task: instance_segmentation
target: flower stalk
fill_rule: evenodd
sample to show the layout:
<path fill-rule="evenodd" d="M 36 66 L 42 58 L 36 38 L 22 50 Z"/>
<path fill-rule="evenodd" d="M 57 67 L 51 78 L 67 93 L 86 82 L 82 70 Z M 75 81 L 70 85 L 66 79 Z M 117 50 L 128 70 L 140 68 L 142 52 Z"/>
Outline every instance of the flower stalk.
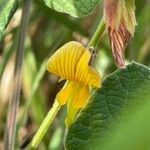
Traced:
<path fill-rule="evenodd" d="M 105 30 L 105 22 L 103 18 L 102 18 L 94 34 L 89 42 L 88 47 L 87 45 L 88 48 L 92 47 L 95 48 L 104 34 Z"/>
<path fill-rule="evenodd" d="M 52 107 L 43 121 L 41 125 L 36 133 L 33 138 L 30 144 L 27 149 L 29 150 L 36 149 L 36 148 L 39 144 L 41 141 L 43 137 L 47 131 L 49 127 L 53 121 L 54 119 L 61 107 L 61 106 L 55 99 L 55 101 Z"/>

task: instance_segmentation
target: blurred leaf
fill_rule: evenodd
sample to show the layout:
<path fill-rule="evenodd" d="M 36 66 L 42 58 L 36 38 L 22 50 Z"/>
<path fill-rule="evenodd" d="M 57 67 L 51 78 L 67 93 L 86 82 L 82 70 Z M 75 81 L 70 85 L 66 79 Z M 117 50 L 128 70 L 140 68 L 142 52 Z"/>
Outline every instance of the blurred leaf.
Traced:
<path fill-rule="evenodd" d="M 21 126 L 25 124 L 28 115 L 29 107 L 31 106 L 32 109 L 30 110 L 32 111 L 34 120 L 36 120 L 36 123 L 40 124 L 44 117 L 46 113 L 46 109 L 42 98 L 41 97 L 40 87 L 40 83 L 44 75 L 45 71 L 45 67 L 46 61 L 43 61 L 43 62 L 40 67 L 39 70 L 37 70 L 36 65 L 37 64 L 33 51 L 29 48 L 27 50 L 24 62 L 23 79 L 23 90 L 25 98 L 26 98 L 23 115 L 21 117 Z M 23 116 L 25 117 L 22 117 Z"/>
<path fill-rule="evenodd" d="M 122 119 L 122 120 L 116 127 L 115 125 L 115 130 L 112 130 L 112 135 L 109 136 L 103 147 L 103 150 L 149 150 L 150 146 L 150 118 L 149 120 L 150 112 L 150 103 L 149 98 L 150 100 L 150 94 L 145 100 L 147 100 L 147 102 L 145 103 L 132 113 L 128 114 L 129 115 L 125 118 L 127 119 Z"/>
<path fill-rule="evenodd" d="M 15 50 L 13 45 L 15 44 L 12 44 L 12 45 L 5 49 L 2 60 L 1 59 L 0 72 L 0 79 L 1 79 L 4 71 L 7 63 L 11 55 L 13 54 L 14 50 Z M 15 43 L 15 42 L 14 41 L 14 43 Z"/>
<path fill-rule="evenodd" d="M 150 31 L 149 25 L 150 21 L 150 15 L 148 15 L 150 8 L 150 1 L 148 0 L 147 3 L 143 4 L 143 8 L 145 9 L 137 10 L 138 14 L 137 12 L 137 26 L 136 26 L 134 38 L 132 40 L 130 44 L 129 51 L 129 56 L 130 58 L 128 59 L 133 60 L 133 58 L 136 62 L 137 61 L 141 63 L 145 63 L 144 62 L 141 58 L 145 56 L 141 56 L 141 52 L 142 48 L 145 44 L 145 40 L 146 42 L 149 37 Z M 147 53 L 146 54 L 147 56 Z"/>
<path fill-rule="evenodd" d="M 95 145 L 97 142 L 100 147 L 105 142 L 106 138 L 110 133 L 110 129 L 117 124 L 119 120 L 125 116 L 125 114 L 130 114 L 131 111 L 136 110 L 136 106 L 145 103 L 144 101 L 145 97 L 149 95 L 150 83 L 150 70 L 146 67 L 140 64 L 133 63 L 124 68 L 125 69 L 120 69 L 116 71 L 105 79 L 102 85 L 102 88 L 95 91 L 91 98 L 89 103 L 85 109 L 80 113 L 74 123 L 69 129 L 66 139 L 66 147 L 68 150 L 79 149 L 87 150 L 90 149 L 96 149 Z"/>
<path fill-rule="evenodd" d="M 26 123 L 28 116 L 29 109 L 31 106 L 31 110 L 33 114 L 33 117 L 35 121 L 38 125 L 42 123 L 41 122 L 45 116 L 46 112 L 45 106 L 43 101 L 42 100 L 43 96 L 39 85 L 40 85 L 40 82 L 44 74 L 45 70 L 45 65 L 44 67 L 44 71 L 42 70 L 43 68 L 43 64 L 41 68 L 40 69 L 40 70 L 35 77 L 36 80 L 34 80 L 33 85 L 29 88 L 31 88 L 30 91 L 31 91 L 29 95 L 26 100 L 26 105 L 25 103 L 23 115 L 24 116 L 21 121 L 21 125 L 24 125 Z"/>
<path fill-rule="evenodd" d="M 59 12 L 55 11 L 52 9 L 51 9 L 44 4 L 41 0 L 37 0 L 36 2 L 39 6 L 39 8 L 35 11 L 41 11 L 41 10 L 45 13 L 41 15 L 44 16 L 42 15 L 46 15 L 50 21 L 51 19 L 55 20 L 61 24 L 65 26 L 70 30 L 74 32 L 76 31 L 85 36 L 88 36 L 88 33 L 82 28 L 80 24 L 80 20 L 78 19 L 76 19 L 76 20 Z"/>
<path fill-rule="evenodd" d="M 55 131 L 49 145 L 49 148 L 47 149 L 52 150 L 57 150 L 61 142 L 62 138 L 63 129 L 61 127 L 57 127 L 55 130 Z"/>
<path fill-rule="evenodd" d="M 83 17 L 89 14 L 96 6 L 99 2 L 101 0 L 86 0 L 86 3 L 85 0 L 44 0 L 45 4 L 49 7 L 55 10 L 60 12 L 67 13 L 74 17 Z"/>
<path fill-rule="evenodd" d="M 9 42 L 5 48 L 2 59 L 0 63 L 1 63 L 0 68 L 0 80 L 2 76 L 4 71 L 7 64 L 7 63 L 14 52 L 16 48 L 17 40 L 17 34 L 16 33 L 18 32 L 14 32 L 13 36 L 13 40 L 15 40 L 10 42 L 10 44 Z"/>
<path fill-rule="evenodd" d="M 17 8 L 18 2 L 17 0 L 6 0 L 8 1 L 4 0 L 0 0 L 0 40 L 1 40 L 3 33 L 3 32 L 9 21 L 13 15 L 16 9 Z"/>

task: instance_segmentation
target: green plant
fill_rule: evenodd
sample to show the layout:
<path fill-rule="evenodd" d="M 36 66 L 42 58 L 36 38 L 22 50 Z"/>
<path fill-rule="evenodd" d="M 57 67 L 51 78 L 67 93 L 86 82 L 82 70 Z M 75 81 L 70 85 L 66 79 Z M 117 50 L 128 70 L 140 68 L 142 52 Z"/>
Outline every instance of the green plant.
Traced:
<path fill-rule="evenodd" d="M 38 148 L 44 150 L 54 150 L 61 149 L 74 150 L 78 149 L 89 150 L 120 150 L 124 149 L 133 150 L 150 150 L 150 123 L 149 119 L 150 111 L 150 96 L 149 92 L 150 88 L 150 31 L 149 27 L 150 23 L 150 18 L 148 14 L 150 7 L 150 1 L 119 0 L 115 1 L 111 0 L 52 0 L 24 0 L 23 2 L 18 0 L 0 0 L 0 81 L 0 120 L 1 124 L 0 129 L 0 142 L 6 150 L 21 149 L 34 149 Z M 45 70 L 47 69 L 51 72 L 50 74 Z M 66 103 L 67 107 L 61 107 Z M 63 79 L 67 80 L 66 84 Z M 0 143 L 0 149 L 2 148 Z"/>

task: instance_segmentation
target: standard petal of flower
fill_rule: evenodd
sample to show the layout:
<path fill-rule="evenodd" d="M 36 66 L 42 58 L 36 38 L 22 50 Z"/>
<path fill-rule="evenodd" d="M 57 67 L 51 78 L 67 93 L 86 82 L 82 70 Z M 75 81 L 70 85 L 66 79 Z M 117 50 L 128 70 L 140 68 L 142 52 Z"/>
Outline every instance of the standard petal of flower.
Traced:
<path fill-rule="evenodd" d="M 99 72 L 95 69 L 91 67 L 89 67 L 89 74 L 88 72 L 89 75 L 88 76 L 90 77 L 88 83 L 88 84 L 98 88 L 102 87 L 101 86 L 101 80 Z"/>
<path fill-rule="evenodd" d="M 89 62 L 91 58 L 91 52 L 90 54 L 89 50 L 86 50 L 82 56 L 81 57 L 78 63 L 76 70 L 75 80 L 85 85 L 91 85 L 95 87 L 100 87 L 100 76 L 97 70 L 89 66 Z"/>
<path fill-rule="evenodd" d="M 86 48 L 83 47 L 82 44 L 79 43 L 74 41 L 71 41 L 63 46 L 59 49 L 52 55 L 48 61 L 47 68 L 48 71 L 53 73 L 65 79 L 70 80 L 74 80 L 76 69 L 76 67 L 80 58 L 86 49 Z"/>
<path fill-rule="evenodd" d="M 64 105 L 69 98 L 69 97 L 72 92 L 74 88 L 74 82 L 70 82 L 72 81 L 69 82 L 64 85 L 64 86 L 57 95 L 56 98 L 58 102 L 60 105 Z"/>

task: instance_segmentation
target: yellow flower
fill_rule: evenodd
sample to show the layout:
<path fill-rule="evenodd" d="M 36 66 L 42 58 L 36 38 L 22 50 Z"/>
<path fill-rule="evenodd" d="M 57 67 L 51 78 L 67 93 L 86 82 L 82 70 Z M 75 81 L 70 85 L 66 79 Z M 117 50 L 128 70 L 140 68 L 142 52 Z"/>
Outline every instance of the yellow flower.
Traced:
<path fill-rule="evenodd" d="M 99 72 L 89 65 L 91 58 L 91 54 L 89 50 L 84 47 L 83 46 L 83 45 L 77 42 L 73 41 L 71 41 L 63 46 L 59 49 L 52 55 L 48 61 L 47 68 L 48 71 L 53 73 L 64 79 L 68 80 L 60 92 L 57 94 L 56 99 L 59 103 L 60 105 L 64 105 L 67 101 L 67 116 L 65 122 L 67 127 L 69 127 L 72 123 L 76 114 L 80 108 L 81 108 L 85 105 L 90 94 L 89 91 L 89 87 L 91 86 L 99 88 L 101 83 L 100 78 Z"/>

